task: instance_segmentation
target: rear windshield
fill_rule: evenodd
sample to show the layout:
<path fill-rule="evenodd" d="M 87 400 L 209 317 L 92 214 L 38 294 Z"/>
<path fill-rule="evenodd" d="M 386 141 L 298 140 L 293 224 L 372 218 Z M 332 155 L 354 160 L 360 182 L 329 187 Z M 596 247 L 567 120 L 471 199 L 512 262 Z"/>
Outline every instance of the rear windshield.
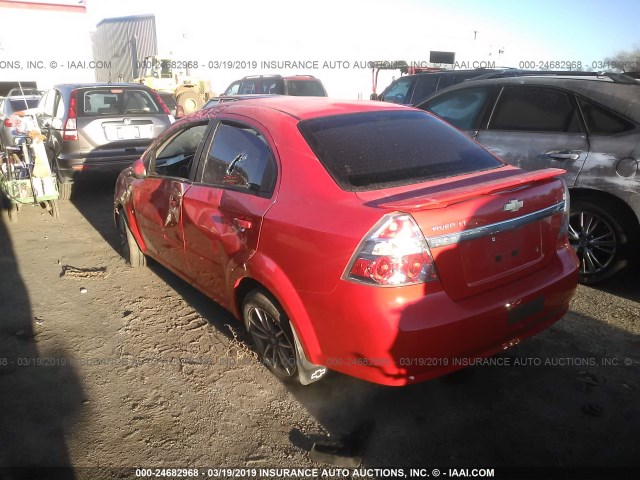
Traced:
<path fill-rule="evenodd" d="M 9 99 L 11 110 L 13 112 L 21 111 L 27 109 L 34 108 L 38 105 L 39 98 L 34 99 Z"/>
<path fill-rule="evenodd" d="M 104 89 L 94 89 L 85 91 L 79 96 L 81 101 L 78 110 L 78 116 L 122 115 L 139 114 L 151 114 L 163 112 L 151 94 L 143 89 L 119 88 L 106 88 Z"/>
<path fill-rule="evenodd" d="M 424 112 L 396 110 L 371 112 L 325 117 L 299 122 L 300 131 L 318 158 L 339 186 L 346 191 L 363 191 L 410 184 L 496 168 L 504 164 L 451 126 Z"/>

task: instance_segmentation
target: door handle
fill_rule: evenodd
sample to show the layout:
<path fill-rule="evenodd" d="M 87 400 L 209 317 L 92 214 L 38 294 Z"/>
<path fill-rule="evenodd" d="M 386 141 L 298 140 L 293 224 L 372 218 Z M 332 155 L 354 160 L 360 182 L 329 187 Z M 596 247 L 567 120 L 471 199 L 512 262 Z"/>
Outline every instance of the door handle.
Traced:
<path fill-rule="evenodd" d="M 560 161 L 569 160 L 578 160 L 580 156 L 580 151 L 556 150 L 552 151 L 545 152 L 545 157 Z"/>
<path fill-rule="evenodd" d="M 252 223 L 251 221 L 237 218 L 233 218 L 233 222 L 242 232 L 246 229 L 250 229 L 252 227 Z"/>

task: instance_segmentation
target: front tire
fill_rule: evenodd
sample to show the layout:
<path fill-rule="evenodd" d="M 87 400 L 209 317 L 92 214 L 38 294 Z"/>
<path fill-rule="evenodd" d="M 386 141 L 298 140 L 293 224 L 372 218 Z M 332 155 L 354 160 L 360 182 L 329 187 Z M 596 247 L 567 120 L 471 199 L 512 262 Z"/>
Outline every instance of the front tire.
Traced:
<path fill-rule="evenodd" d="M 124 211 L 120 209 L 117 214 L 117 223 L 119 238 L 119 250 L 124 259 L 133 267 L 142 267 L 146 265 L 146 258 L 145 256 L 139 247 L 128 225 Z"/>
<path fill-rule="evenodd" d="M 571 201 L 571 207 L 569 227 L 569 240 L 580 261 L 580 282 L 584 284 L 594 284 L 604 281 L 625 268 L 631 260 L 630 247 L 635 240 L 637 228 L 630 219 L 626 219 L 620 212 L 619 208 L 609 202 L 603 201 L 596 203 L 589 200 L 577 199 Z"/>
<path fill-rule="evenodd" d="M 246 328 L 253 341 L 256 352 L 263 363 L 275 376 L 284 381 L 289 382 L 298 381 L 298 360 L 293 336 L 288 318 L 282 309 L 272 297 L 262 290 L 255 290 L 246 296 L 243 305 L 243 317 Z"/>

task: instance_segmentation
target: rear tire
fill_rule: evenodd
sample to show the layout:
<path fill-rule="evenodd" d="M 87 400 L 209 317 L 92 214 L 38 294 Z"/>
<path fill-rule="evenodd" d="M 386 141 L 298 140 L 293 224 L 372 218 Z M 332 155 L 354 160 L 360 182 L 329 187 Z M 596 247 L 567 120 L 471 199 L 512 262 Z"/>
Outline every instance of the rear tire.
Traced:
<path fill-rule="evenodd" d="M 128 264 L 129 263 L 133 268 L 146 266 L 146 258 L 145 256 L 139 247 L 128 225 L 125 214 L 121 208 L 117 213 L 117 225 L 119 236 L 119 247 L 120 253 Z"/>
<path fill-rule="evenodd" d="M 604 281 L 625 268 L 633 261 L 634 256 L 631 250 L 638 238 L 638 230 L 637 221 L 622 214 L 617 206 L 608 201 L 596 201 L 581 199 L 571 200 L 569 240 L 580 261 L 580 282 L 584 284 L 594 284 Z"/>
<path fill-rule="evenodd" d="M 296 382 L 298 378 L 298 360 L 293 336 L 288 318 L 276 301 L 266 292 L 262 290 L 254 290 L 245 297 L 242 310 L 245 326 L 253 342 L 255 350 L 263 364 L 278 378 L 286 382 Z"/>
<path fill-rule="evenodd" d="M 69 200 L 71 197 L 73 188 L 73 184 L 71 183 L 61 183 L 59 180 L 57 184 L 58 185 L 59 199 L 64 200 Z"/>
<path fill-rule="evenodd" d="M 185 115 L 189 114 L 200 109 L 204 105 L 204 101 L 197 92 L 193 91 L 185 91 L 178 96 L 177 99 L 178 104 L 182 107 Z"/>

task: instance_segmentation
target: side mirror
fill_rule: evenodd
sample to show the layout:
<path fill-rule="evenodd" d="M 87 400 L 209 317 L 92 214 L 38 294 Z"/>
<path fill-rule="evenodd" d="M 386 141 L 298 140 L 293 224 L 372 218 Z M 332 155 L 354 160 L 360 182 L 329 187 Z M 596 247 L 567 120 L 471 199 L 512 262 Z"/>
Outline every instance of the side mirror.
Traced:
<path fill-rule="evenodd" d="M 146 168 L 143 161 L 140 159 L 138 159 L 133 162 L 131 173 L 134 178 L 138 179 L 142 179 L 146 177 Z"/>

